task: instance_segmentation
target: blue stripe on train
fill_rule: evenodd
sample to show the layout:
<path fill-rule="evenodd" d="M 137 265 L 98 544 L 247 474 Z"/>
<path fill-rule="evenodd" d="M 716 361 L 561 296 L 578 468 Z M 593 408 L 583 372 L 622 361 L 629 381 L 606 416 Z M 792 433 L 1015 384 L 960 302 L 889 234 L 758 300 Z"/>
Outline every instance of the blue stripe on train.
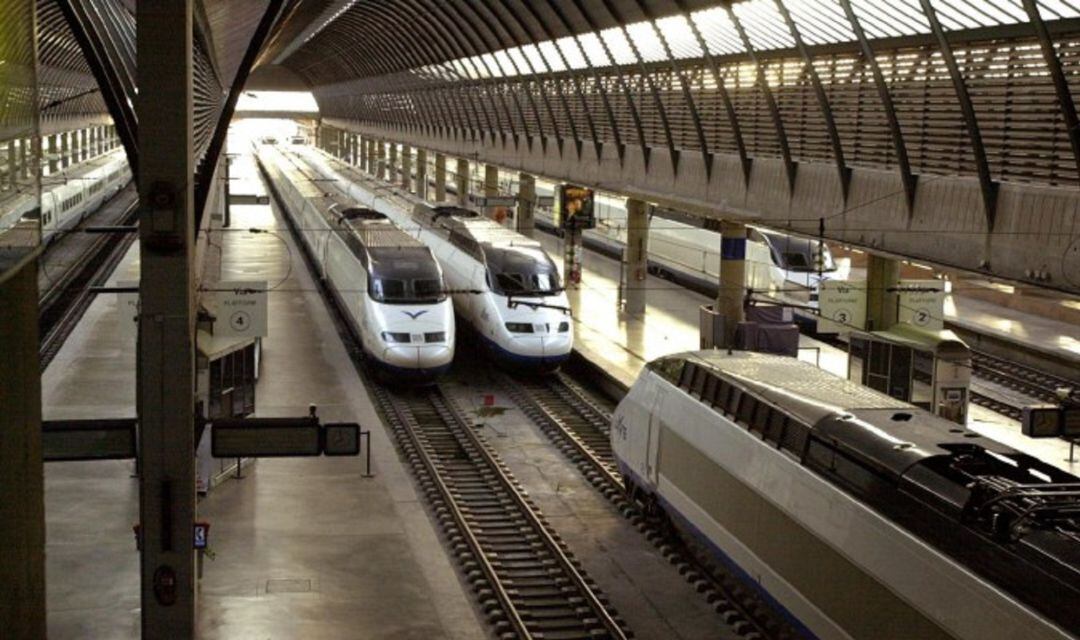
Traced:
<path fill-rule="evenodd" d="M 819 638 L 810 629 L 763 587 L 757 579 L 747 572 L 703 532 L 678 511 L 671 503 L 657 493 L 653 493 L 660 502 L 665 511 L 680 530 L 688 533 L 702 544 L 728 569 L 737 576 L 744 584 L 752 586 L 757 593 L 775 610 L 779 612 L 799 633 L 809 639 L 815 640 Z M 623 476 L 631 478 L 636 485 L 643 488 L 649 485 L 641 477 L 634 473 L 622 462 L 618 461 L 618 467 Z"/>
<path fill-rule="evenodd" d="M 556 356 L 527 356 L 511 352 L 473 329 L 472 333 L 478 337 L 491 356 L 500 362 L 512 368 L 554 371 L 570 358 L 570 353 Z"/>

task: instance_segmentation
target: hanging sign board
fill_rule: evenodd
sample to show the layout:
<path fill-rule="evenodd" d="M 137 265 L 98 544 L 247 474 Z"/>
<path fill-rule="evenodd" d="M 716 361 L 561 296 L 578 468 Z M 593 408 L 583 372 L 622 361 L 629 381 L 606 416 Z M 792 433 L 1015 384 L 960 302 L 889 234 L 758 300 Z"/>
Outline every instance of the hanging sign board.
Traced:
<path fill-rule="evenodd" d="M 945 294 L 944 281 L 933 279 L 923 280 L 901 280 L 898 295 L 898 322 L 908 323 L 929 330 L 944 330 L 944 304 Z"/>
<path fill-rule="evenodd" d="M 845 333 L 854 330 L 864 330 L 866 325 L 866 281 L 848 281 L 826 280 L 821 282 L 819 293 L 819 309 L 818 332 L 823 333 Z"/>
<path fill-rule="evenodd" d="M 210 305 L 216 318 L 213 335 L 246 338 L 265 337 L 268 332 L 267 309 L 267 283 L 263 281 L 222 281 L 213 287 Z"/>

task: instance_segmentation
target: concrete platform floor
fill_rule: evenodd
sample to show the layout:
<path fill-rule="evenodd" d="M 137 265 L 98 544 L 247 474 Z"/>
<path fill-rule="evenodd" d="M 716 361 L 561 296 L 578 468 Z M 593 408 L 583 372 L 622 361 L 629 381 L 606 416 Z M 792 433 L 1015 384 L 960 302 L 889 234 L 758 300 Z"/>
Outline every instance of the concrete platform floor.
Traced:
<path fill-rule="evenodd" d="M 222 232 L 222 279 L 267 279 L 274 290 L 269 294 L 270 334 L 264 341 L 262 376 L 256 389 L 259 416 L 305 415 L 309 401 L 317 404 L 324 420 L 354 420 L 373 429 L 373 479 L 361 478 L 363 458 L 263 459 L 247 470 L 245 479 L 225 481 L 199 503 L 199 517 L 211 522 L 210 545 L 215 557 L 205 563 L 198 608 L 198 637 L 207 639 L 268 638 L 441 638 L 461 640 L 490 637 L 488 629 L 478 615 L 388 438 L 377 420 L 296 247 L 269 207 L 233 207 L 234 226 L 274 229 L 277 235 Z M 130 462 L 51 463 L 46 469 L 48 630 L 51 640 L 133 638 L 139 637 L 138 559 L 130 526 L 138 520 L 137 489 Z M 43 377 L 45 417 L 108 417 L 134 414 L 134 331 L 119 320 L 115 296 L 100 296 Z M 127 256 L 116 278 L 129 279 L 138 272 L 135 253 Z M 232 168 L 237 175 L 254 169 L 240 161 Z"/>

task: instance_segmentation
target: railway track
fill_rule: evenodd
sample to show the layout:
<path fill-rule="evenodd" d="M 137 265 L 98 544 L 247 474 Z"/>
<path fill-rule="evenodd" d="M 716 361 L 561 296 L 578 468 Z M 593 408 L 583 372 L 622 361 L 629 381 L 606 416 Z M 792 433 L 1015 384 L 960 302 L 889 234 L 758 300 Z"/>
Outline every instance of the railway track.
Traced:
<path fill-rule="evenodd" d="M 978 376 L 1045 402 L 1058 402 L 1056 391 L 1060 388 L 1072 388 L 1073 397 L 1080 397 L 1080 390 L 1076 381 L 1072 381 L 988 354 L 984 352 L 972 350 L 973 372 Z"/>
<path fill-rule="evenodd" d="M 594 583 L 584 572 L 505 467 L 450 399 L 437 389 L 396 392 L 376 383 L 369 386 L 402 451 L 406 456 L 485 613 L 500 638 L 537 639 L 624 639 L 633 637 Z"/>
<path fill-rule="evenodd" d="M 612 453 L 609 437 L 611 416 L 563 373 L 543 378 L 530 378 L 502 375 L 500 382 L 509 396 L 596 488 L 660 551 L 714 608 L 737 634 L 749 639 L 784 639 L 800 637 L 796 630 L 790 626 L 737 577 L 710 561 L 704 550 L 687 547 L 673 532 L 669 522 L 662 516 L 629 499 Z"/>
<path fill-rule="evenodd" d="M 137 237 L 135 233 L 102 233 L 70 263 L 69 267 L 58 277 L 50 278 L 52 285 L 39 300 L 39 359 L 42 372 L 48 366 L 91 304 L 96 294 L 91 287 L 103 284 L 119 263 Z M 112 224 L 126 226 L 134 224 L 137 213 L 137 201 L 133 187 L 128 187 L 115 197 L 122 208 L 120 215 L 113 218 Z M 98 215 L 90 217 L 80 228 L 100 220 Z"/>
<path fill-rule="evenodd" d="M 366 367 L 358 338 L 354 335 L 323 279 L 315 280 L 348 353 L 424 493 L 458 563 L 500 640 L 627 640 L 634 636 L 579 564 L 505 466 L 449 398 L 438 388 L 393 390 L 375 380 Z M 306 263 L 315 274 L 314 262 L 304 243 L 297 242 Z M 284 217 L 295 240 L 299 235 L 290 217 Z M 270 192 L 277 197 L 271 181 L 267 180 Z"/>

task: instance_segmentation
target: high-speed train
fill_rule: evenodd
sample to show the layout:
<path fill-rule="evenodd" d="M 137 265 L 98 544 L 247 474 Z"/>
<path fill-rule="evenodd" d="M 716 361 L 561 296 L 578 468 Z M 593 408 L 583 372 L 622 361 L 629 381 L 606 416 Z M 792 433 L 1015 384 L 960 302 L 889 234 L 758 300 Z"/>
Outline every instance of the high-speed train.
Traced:
<path fill-rule="evenodd" d="M 785 234 L 750 225 L 747 229 L 746 286 L 765 295 L 784 298 L 805 291 L 805 301 L 816 305 L 818 282 L 823 279 L 847 279 L 850 268 L 848 264 L 835 261 L 828 246 L 813 239 Z M 720 265 L 719 233 L 657 215 L 652 218 L 649 231 L 648 257 L 651 272 L 714 297 L 718 286 Z M 590 248 L 617 257 L 625 244 L 627 219 L 624 200 L 598 193 L 596 207 L 597 227 L 584 233 L 583 240 Z M 535 217 L 542 228 L 553 229 L 550 210 L 538 209 Z M 552 196 L 554 183 L 537 179 L 537 195 Z"/>
<path fill-rule="evenodd" d="M 630 494 L 638 501 L 666 515 L 691 543 L 763 593 L 800 633 L 821 638 L 1030 640 L 1076 638 L 1080 627 L 1080 479 L 998 443 L 958 428 L 954 423 L 789 357 L 717 350 L 673 355 L 649 363 L 614 413 L 610 440 Z"/>
<path fill-rule="evenodd" d="M 354 199 L 384 214 L 415 235 L 430 248 L 441 264 L 453 294 L 455 312 L 462 318 L 494 360 L 509 368 L 537 371 L 553 371 L 569 358 L 573 344 L 573 326 L 570 307 L 555 264 L 538 242 L 506 228 L 472 210 L 452 205 L 427 203 L 416 197 L 373 181 L 356 170 L 318 150 L 306 148 L 304 154 L 323 176 L 342 188 Z"/>
<path fill-rule="evenodd" d="M 132 177 L 123 148 L 119 148 L 82 162 L 70 169 L 43 177 L 40 204 L 32 197 L 20 195 L 13 200 L 3 204 L 4 209 L 0 214 L 0 233 L 15 226 L 36 226 L 40 217 L 43 245 L 51 242 L 63 231 L 76 225 L 128 184 Z"/>
<path fill-rule="evenodd" d="M 280 204 L 286 209 L 323 278 L 343 308 L 353 331 L 360 339 L 368 360 L 384 379 L 422 383 L 431 381 L 450 367 L 454 355 L 455 327 L 453 308 L 440 266 L 428 247 L 400 229 L 382 213 L 355 205 L 341 194 L 326 190 L 312 177 L 318 174 L 302 159 L 287 149 L 264 145 L 258 148 L 257 157 Z"/>

